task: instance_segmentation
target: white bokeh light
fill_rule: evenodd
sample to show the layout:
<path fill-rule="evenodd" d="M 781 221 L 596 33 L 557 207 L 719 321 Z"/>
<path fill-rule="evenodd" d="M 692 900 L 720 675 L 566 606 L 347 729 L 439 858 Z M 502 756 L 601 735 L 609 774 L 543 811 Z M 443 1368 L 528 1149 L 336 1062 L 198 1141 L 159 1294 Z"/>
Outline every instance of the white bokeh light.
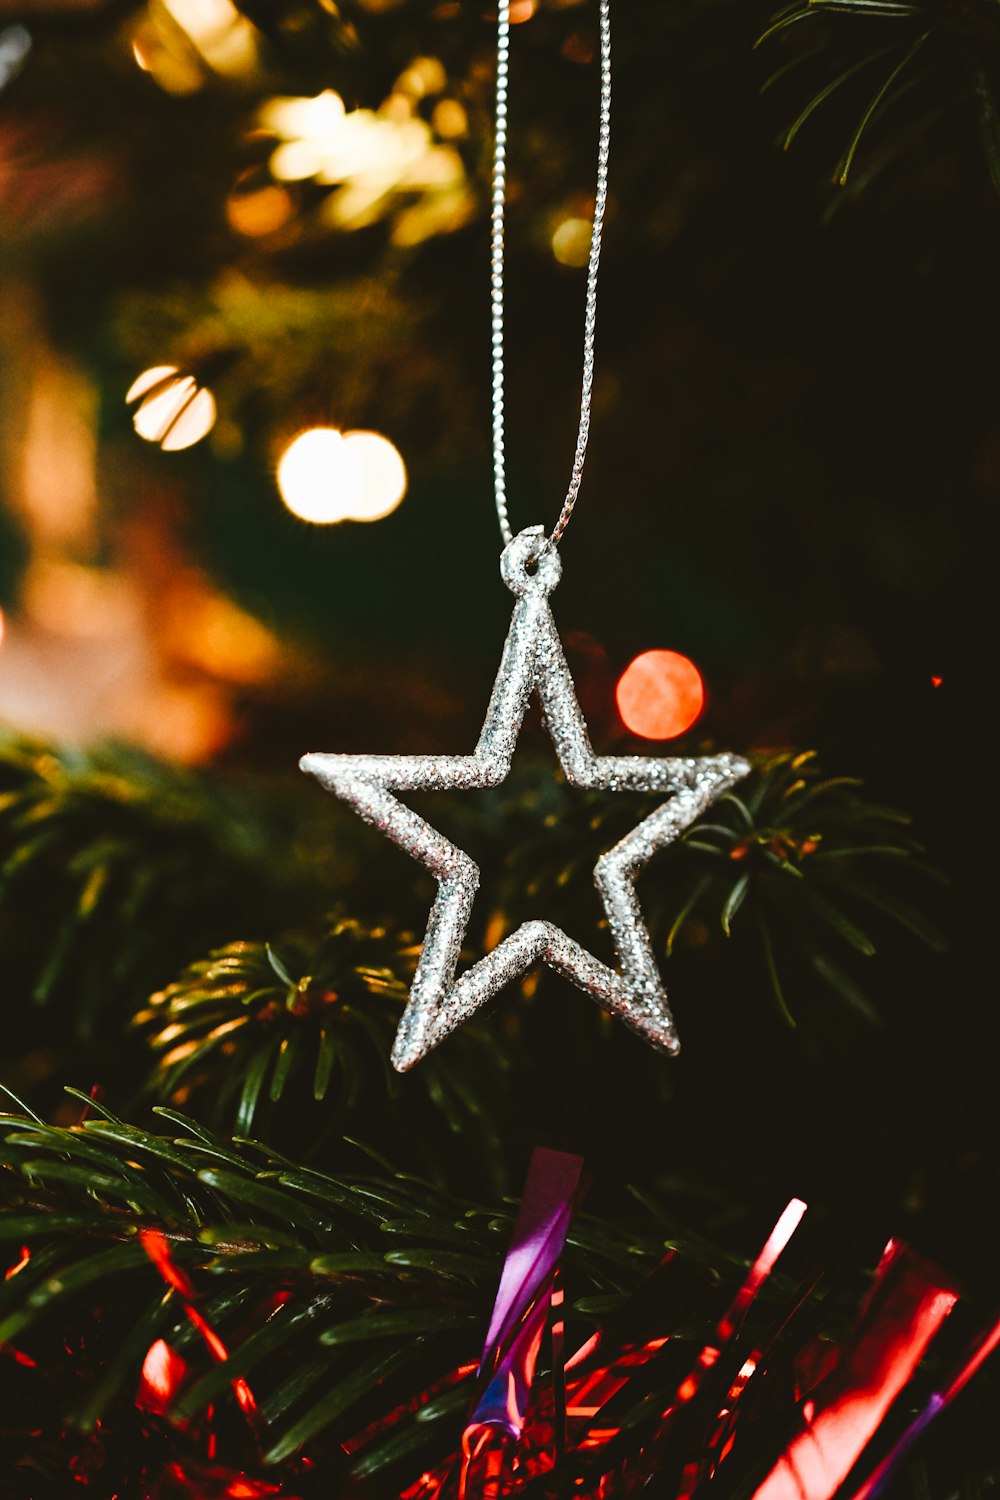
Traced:
<path fill-rule="evenodd" d="M 126 395 L 126 403 L 139 402 L 133 417 L 133 424 L 138 435 L 150 442 L 158 443 L 164 451 L 180 451 L 200 441 L 214 426 L 217 414 L 215 399 L 211 391 L 199 386 L 194 376 L 182 373 L 174 366 L 156 366 L 145 371 L 133 382 Z"/>
<path fill-rule="evenodd" d="M 277 467 L 277 485 L 286 507 L 301 519 L 317 524 L 330 524 L 346 520 L 369 521 L 380 519 L 396 508 L 405 493 L 407 480 L 404 462 L 392 443 L 378 433 L 361 431 L 344 433 L 329 427 L 315 427 L 300 434 L 285 448 Z"/>
<path fill-rule="evenodd" d="M 360 458 L 363 469 L 363 482 L 360 494 L 349 517 L 358 521 L 375 521 L 383 518 L 396 509 L 405 494 L 407 486 L 407 473 L 402 457 L 389 439 L 374 431 L 349 431 L 344 436 L 344 445 Z"/>
<path fill-rule="evenodd" d="M 362 457 L 346 445 L 342 432 L 328 427 L 317 427 L 299 434 L 284 451 L 278 463 L 277 476 L 278 487 L 286 507 L 299 518 L 317 524 L 328 524 L 349 518 L 360 500 L 364 486 Z"/>
<path fill-rule="evenodd" d="M 127 404 L 150 392 L 154 387 L 163 383 L 171 376 L 175 376 L 179 373 L 177 367 L 172 365 L 150 367 L 137 377 L 126 393 L 125 400 Z"/>

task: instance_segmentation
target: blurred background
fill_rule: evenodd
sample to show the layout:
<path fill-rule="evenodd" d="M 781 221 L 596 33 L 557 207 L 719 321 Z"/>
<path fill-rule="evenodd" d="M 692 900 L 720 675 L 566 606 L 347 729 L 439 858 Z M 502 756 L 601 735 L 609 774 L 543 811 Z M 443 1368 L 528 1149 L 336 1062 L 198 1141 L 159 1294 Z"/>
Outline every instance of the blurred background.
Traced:
<path fill-rule="evenodd" d="M 477 736 L 509 614 L 490 488 L 488 198 L 495 26 L 488 11 L 448 0 L 0 0 L 0 718 L 13 731 L 70 746 L 124 738 L 172 762 L 293 777 L 303 750 L 463 750 Z M 591 452 L 555 607 L 596 747 L 640 750 L 677 725 L 621 720 L 615 686 L 639 654 L 665 648 L 693 661 L 706 685 L 706 710 L 683 742 L 763 751 L 817 745 L 829 770 L 863 776 L 873 797 L 905 808 L 952 887 L 939 897 L 951 951 L 887 976 L 881 997 L 889 1030 L 800 1064 L 781 1041 L 769 1071 L 747 1076 L 738 1044 L 689 1022 L 718 1059 L 716 1092 L 699 1072 L 699 1151 L 719 1149 L 752 1107 L 762 1123 L 779 1073 L 767 1148 L 785 1152 L 788 1178 L 805 1171 L 820 1116 L 829 1169 L 927 1209 L 924 1237 L 974 1261 L 992 1256 L 981 1195 L 995 1189 L 995 1063 L 993 770 L 997 747 L 993 510 L 1000 492 L 1000 213 L 995 186 L 998 132 L 990 87 L 997 45 L 986 7 L 824 9 L 767 37 L 771 6 L 719 0 L 634 0 L 614 13 L 615 101 Z M 514 528 L 554 521 L 568 479 L 579 395 L 584 280 L 595 172 L 598 82 L 594 7 L 571 0 L 514 0 L 512 52 L 508 312 L 508 484 Z"/>

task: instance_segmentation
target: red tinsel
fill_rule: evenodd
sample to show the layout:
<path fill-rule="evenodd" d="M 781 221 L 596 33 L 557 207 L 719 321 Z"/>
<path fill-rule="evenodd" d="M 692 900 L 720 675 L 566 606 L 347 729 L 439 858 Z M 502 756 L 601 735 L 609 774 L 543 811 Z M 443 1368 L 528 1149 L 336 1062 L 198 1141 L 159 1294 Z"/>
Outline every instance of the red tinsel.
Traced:
<path fill-rule="evenodd" d="M 642 1339 L 616 1342 L 607 1330 L 596 1333 L 564 1363 L 565 1407 L 551 1378 L 536 1384 L 518 1433 L 499 1423 L 484 1425 L 475 1411 L 458 1450 L 403 1491 L 402 1500 L 496 1500 L 526 1492 L 555 1495 L 570 1492 L 584 1500 L 626 1500 L 645 1492 L 655 1474 L 664 1476 L 660 1492 L 685 1500 L 704 1494 L 716 1478 L 727 1481 L 746 1432 L 757 1444 L 755 1500 L 830 1500 L 859 1462 L 957 1300 L 957 1292 L 939 1269 L 901 1243 L 891 1241 L 853 1326 L 839 1345 L 806 1343 L 797 1357 L 798 1384 L 787 1390 L 788 1351 L 778 1352 L 816 1280 L 794 1286 L 765 1339 L 752 1343 L 741 1338 L 752 1307 L 806 1210 L 801 1200 L 791 1200 L 709 1341 L 700 1349 L 656 1418 L 646 1415 L 657 1364 L 671 1345 L 670 1334 L 650 1327 Z M 956 1393 L 1000 1341 L 1000 1323 L 985 1334 L 944 1393 L 931 1398 L 918 1421 L 855 1493 L 854 1500 L 872 1500 L 906 1446 Z M 760 1467 L 759 1432 L 751 1418 L 766 1405 L 774 1444 L 770 1464 Z M 670 1279 L 682 1266 L 681 1257 L 669 1254 L 652 1280 Z M 537 1301 L 518 1310 L 526 1326 Z M 635 1301 L 655 1302 L 645 1288 Z"/>
<path fill-rule="evenodd" d="M 706 1287 L 680 1253 L 671 1250 L 627 1305 L 567 1357 L 558 1261 L 581 1188 L 580 1161 L 547 1151 L 536 1155 L 480 1362 L 461 1364 L 339 1445 L 347 1464 L 477 1370 L 469 1417 L 459 1444 L 447 1459 L 393 1491 L 403 1500 L 501 1500 L 530 1491 L 535 1500 L 571 1493 L 582 1500 L 630 1500 L 654 1489 L 677 1500 L 699 1500 L 718 1479 L 730 1492 L 736 1480 L 752 1500 L 830 1500 L 841 1491 L 853 1500 L 874 1500 L 902 1457 L 1000 1344 L 1000 1319 L 979 1336 L 940 1390 L 921 1398 L 916 1417 L 900 1422 L 897 1403 L 959 1298 L 957 1290 L 939 1269 L 901 1242 L 890 1242 L 852 1326 L 836 1341 L 818 1339 L 807 1315 L 818 1277 L 771 1279 L 777 1263 L 798 1229 L 806 1204 L 791 1200 L 705 1343 L 690 1353 L 676 1332 Z M 121 1443 L 126 1445 L 129 1492 L 148 1500 L 297 1500 L 287 1466 L 279 1479 L 260 1460 L 258 1406 L 248 1383 L 238 1376 L 230 1384 L 243 1417 L 250 1461 L 237 1468 L 220 1462 L 216 1413 L 210 1408 L 184 1424 L 171 1415 L 195 1369 L 161 1336 L 149 1344 L 139 1374 L 132 1432 L 65 1435 L 58 1442 L 74 1484 L 104 1496 L 108 1474 L 120 1485 Z M 199 1308 L 197 1290 L 162 1233 L 147 1228 L 140 1235 L 145 1251 L 215 1361 L 228 1358 L 226 1344 Z M 45 1372 L 27 1353 L 8 1347 L 3 1353 L 26 1367 L 25 1377 L 45 1379 Z M 894 1420 L 896 1442 L 867 1458 L 888 1417 Z M 5 1274 L 16 1277 L 31 1261 L 25 1246 Z M 289 1467 L 304 1480 L 311 1459 L 300 1453 Z M 538 1375 L 546 1328 L 548 1372 Z M 388 1493 L 377 1479 L 371 1493 Z"/>

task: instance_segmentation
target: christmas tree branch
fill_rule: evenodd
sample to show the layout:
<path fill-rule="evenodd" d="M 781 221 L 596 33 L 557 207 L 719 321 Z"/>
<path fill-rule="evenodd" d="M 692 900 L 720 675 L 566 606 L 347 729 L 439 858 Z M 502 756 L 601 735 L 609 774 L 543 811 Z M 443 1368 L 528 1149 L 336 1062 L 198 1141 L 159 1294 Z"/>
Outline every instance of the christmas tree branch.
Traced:
<path fill-rule="evenodd" d="M 192 1371 L 175 1404 L 174 1419 L 192 1420 L 250 1376 L 263 1429 L 256 1434 L 273 1464 L 319 1439 L 328 1446 L 348 1437 L 395 1400 L 459 1369 L 471 1375 L 512 1222 L 510 1210 L 463 1202 L 389 1168 L 333 1177 L 292 1161 L 255 1142 L 226 1142 L 185 1117 L 162 1110 L 161 1117 L 184 1134 L 159 1135 L 134 1127 L 107 1112 L 76 1127 L 58 1130 L 26 1116 L 3 1115 L 0 1236 L 17 1266 L 0 1288 L 0 1342 L 28 1359 L 56 1328 L 81 1376 L 69 1422 L 89 1431 L 133 1399 L 146 1353 L 160 1338 Z M 583 1214 L 571 1234 L 564 1268 L 576 1302 L 616 1303 L 638 1283 L 662 1246 L 654 1225 L 604 1224 Z M 208 1360 L 188 1308 L 193 1301 L 217 1340 L 218 1364 Z M 408 1428 L 414 1446 L 432 1436 L 425 1420 Z M 592 1314 L 571 1312 L 575 1332 L 592 1326 Z M 364 1446 L 365 1466 L 377 1467 L 376 1444 Z M 465 1394 L 441 1408 L 454 1421 Z M 733 1264 L 720 1252 L 718 1267 Z"/>
<path fill-rule="evenodd" d="M 954 127 L 957 103 L 968 124 L 978 129 L 988 172 L 995 187 L 1000 187 L 996 91 L 1000 49 L 1000 33 L 994 8 L 987 4 L 930 3 L 925 0 L 812 0 L 805 4 L 794 4 L 777 11 L 759 41 L 782 46 L 787 55 L 763 85 L 768 90 L 814 72 L 817 82 L 784 134 L 786 150 L 806 123 L 817 113 L 831 114 L 848 136 L 833 172 L 833 180 L 840 186 L 866 187 L 877 173 L 903 159 L 932 128 L 946 138 Z M 854 171 L 859 148 L 876 128 L 883 142 L 860 174 Z"/>
<path fill-rule="evenodd" d="M 76 1034 L 98 1036 L 190 956 L 211 949 L 139 1012 L 138 1031 L 155 1053 L 154 1096 L 167 1103 L 200 1097 L 217 1127 L 244 1132 L 281 1113 L 283 1098 L 317 1102 L 327 1130 L 346 1127 L 355 1101 L 373 1087 L 386 1098 L 400 1086 L 384 1063 L 412 975 L 427 896 L 418 870 L 367 836 L 362 825 L 304 786 L 289 793 L 168 769 L 124 749 L 77 756 L 21 744 L 8 746 L 0 759 L 0 956 L 11 990 L 56 1004 Z M 903 814 L 874 802 L 849 778 L 825 778 L 811 753 L 762 758 L 748 781 L 721 801 L 646 872 L 638 888 L 658 952 L 739 970 L 739 990 L 770 991 L 789 1019 L 802 1020 L 828 994 L 872 1020 L 879 1010 L 864 973 L 874 949 L 901 931 L 936 949 L 943 941 L 922 909 L 930 870 Z M 632 827 L 647 802 L 576 794 L 542 768 L 526 765 L 502 789 L 472 806 L 456 797 L 447 806 L 454 827 L 473 834 L 484 875 L 470 958 L 540 910 L 570 931 L 594 931 L 593 861 Z M 496 1128 L 498 1068 L 485 1062 L 489 1023 L 442 1053 L 417 1090 L 458 1133 L 472 1126 L 483 1148 Z M 343 884 L 338 860 L 345 838 L 362 851 L 371 877 L 353 884 L 353 913 L 323 919 L 323 907 Z M 11 1050 L 36 1044 L 30 1013 L 12 1016 Z M 393 866 L 392 902 L 378 873 Z M 325 1103 L 333 1097 L 340 1111 L 333 1123 Z"/>
<path fill-rule="evenodd" d="M 500 1119 L 510 1064 L 481 1025 L 461 1029 L 453 1047 L 435 1055 L 406 1084 L 388 1065 L 392 1039 L 402 1013 L 418 950 L 412 937 L 338 918 L 315 942 L 300 938 L 277 944 L 235 943 L 192 965 L 133 1020 L 157 1057 L 149 1088 L 154 1098 L 198 1108 L 199 1117 L 226 1131 L 272 1135 L 294 1122 L 298 1133 L 310 1118 L 313 1154 L 350 1125 L 356 1109 L 363 1107 L 368 1121 L 379 1114 L 372 1101 L 405 1105 L 414 1127 L 409 1138 L 427 1143 L 428 1165 L 440 1156 L 441 1147 L 426 1115 L 435 1115 L 482 1161 L 498 1164 L 503 1157 Z"/>
<path fill-rule="evenodd" d="M 901 931 L 936 952 L 944 947 L 944 936 L 923 910 L 928 887 L 943 878 L 925 859 L 905 813 L 869 799 L 857 778 L 825 776 L 813 751 L 790 751 L 757 758 L 752 776 L 724 797 L 688 830 L 675 848 L 657 859 L 638 888 L 656 946 L 668 956 L 682 949 L 687 938 L 706 959 L 738 962 L 746 985 L 748 963 L 786 1012 L 776 966 L 789 969 L 791 1013 L 815 1005 L 815 982 L 872 1021 L 879 1017 L 860 972 L 880 944 L 897 942 Z M 636 810 L 611 806 L 598 796 L 573 797 L 564 787 L 553 790 L 545 806 L 545 844 L 527 825 L 526 812 L 538 813 L 537 798 L 515 786 L 504 809 L 520 836 L 499 877 L 500 907 L 516 905 L 519 890 L 545 903 L 562 924 L 581 922 L 580 898 L 591 875 L 584 861 L 588 847 L 609 847 L 624 835 Z"/>
<path fill-rule="evenodd" d="M 58 1002 L 71 1027 L 82 1036 L 91 1035 L 109 1012 L 118 1014 L 210 942 L 322 911 L 325 899 L 317 859 L 329 868 L 331 837 L 321 809 L 312 809 L 308 821 L 285 794 L 252 786 L 239 791 L 218 777 L 201 776 L 162 764 L 134 750 L 118 746 L 85 753 L 16 741 L 0 745 L 0 954 L 18 989 L 40 1005 Z"/>

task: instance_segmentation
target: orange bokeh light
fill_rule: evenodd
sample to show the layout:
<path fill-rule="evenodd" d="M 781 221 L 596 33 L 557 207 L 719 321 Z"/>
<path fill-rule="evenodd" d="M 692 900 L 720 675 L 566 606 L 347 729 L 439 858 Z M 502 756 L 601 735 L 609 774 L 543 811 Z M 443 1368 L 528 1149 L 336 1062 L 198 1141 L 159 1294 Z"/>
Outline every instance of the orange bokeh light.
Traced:
<path fill-rule="evenodd" d="M 697 668 L 688 658 L 672 650 L 654 649 L 642 653 L 631 662 L 619 680 L 616 691 L 617 706 L 623 722 L 632 733 L 650 739 L 670 739 L 682 734 L 694 724 L 703 709 L 705 698 L 704 684 Z"/>

